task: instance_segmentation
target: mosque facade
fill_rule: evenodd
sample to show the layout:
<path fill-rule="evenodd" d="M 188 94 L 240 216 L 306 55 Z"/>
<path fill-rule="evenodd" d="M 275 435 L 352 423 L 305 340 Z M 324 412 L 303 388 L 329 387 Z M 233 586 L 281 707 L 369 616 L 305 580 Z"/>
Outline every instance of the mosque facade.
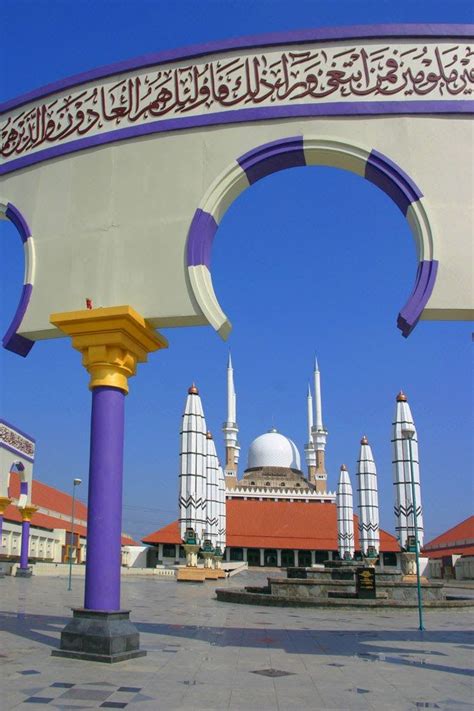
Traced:
<path fill-rule="evenodd" d="M 380 567 L 399 566 L 400 545 L 395 537 L 379 528 L 375 464 L 367 437 L 362 438 L 356 474 L 359 503 L 359 515 L 353 513 L 353 499 L 349 473 L 344 464 L 341 468 L 337 492 L 328 491 L 325 456 L 328 434 L 323 418 L 320 370 L 316 359 L 313 374 L 313 391 L 309 385 L 307 396 L 307 432 L 304 450 L 305 472 L 297 446 L 293 441 L 273 428 L 254 439 L 249 448 L 244 472 L 239 476 L 240 447 L 238 438 L 237 401 L 232 360 L 229 355 L 227 370 L 227 417 L 223 425 L 225 457 L 222 469 L 225 486 L 226 540 L 220 542 L 227 562 L 244 562 L 256 566 L 309 566 L 339 557 L 371 554 L 379 556 Z M 180 475 L 180 519 L 145 537 L 143 543 L 154 546 L 158 562 L 167 564 L 182 563 L 185 557 L 182 532 L 189 524 L 189 511 L 200 503 L 199 487 L 195 488 L 194 502 L 191 492 L 193 484 L 199 478 L 200 468 L 186 470 L 192 456 L 199 458 L 205 447 L 196 440 L 196 451 L 188 451 L 192 427 L 183 444 L 183 433 L 189 424 L 183 424 Z M 197 414 L 196 427 L 202 429 L 201 440 L 205 437 L 202 421 L 203 413 L 198 390 L 194 384 L 189 391 L 182 423 L 188 423 Z M 206 517 L 203 512 L 195 521 L 197 528 L 202 527 Z"/>

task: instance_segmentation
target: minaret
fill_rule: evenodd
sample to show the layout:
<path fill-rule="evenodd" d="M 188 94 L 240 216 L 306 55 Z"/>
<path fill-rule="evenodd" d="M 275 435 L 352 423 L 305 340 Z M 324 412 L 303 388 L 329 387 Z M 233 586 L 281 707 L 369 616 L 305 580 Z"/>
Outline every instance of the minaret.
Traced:
<path fill-rule="evenodd" d="M 315 423 L 312 429 L 312 437 L 314 445 L 316 457 L 316 464 L 315 477 L 313 482 L 316 486 L 317 493 L 326 493 L 327 475 L 325 467 L 325 450 L 328 431 L 323 426 L 322 411 L 321 387 L 320 382 L 320 373 L 317 360 L 315 357 L 314 376 L 315 400 Z"/>
<path fill-rule="evenodd" d="M 187 529 L 192 529 L 195 535 L 196 543 L 201 545 L 206 519 L 206 468 L 207 454 L 206 435 L 207 429 L 198 388 L 194 384 L 189 388 L 182 423 L 180 457 L 180 481 L 179 512 L 180 536 L 183 541 L 190 537 L 186 535 Z"/>
<path fill-rule="evenodd" d="M 310 384 L 308 382 L 307 405 L 307 417 L 308 427 L 307 442 L 305 445 L 305 454 L 308 471 L 308 480 L 315 485 L 316 479 L 316 455 L 312 438 L 313 418 L 313 403 Z"/>
<path fill-rule="evenodd" d="M 237 468 L 240 448 L 237 440 L 238 430 L 236 414 L 236 394 L 234 385 L 232 360 L 229 352 L 227 371 L 227 420 L 223 425 L 224 439 L 226 451 L 225 474 L 225 482 L 228 489 L 236 488 L 237 483 Z"/>
<path fill-rule="evenodd" d="M 223 556 L 226 546 L 226 484 L 223 471 L 221 466 L 218 466 L 218 499 L 219 503 L 218 522 L 218 531 L 216 547 L 216 554 L 218 548 Z"/>
<path fill-rule="evenodd" d="M 219 494 L 218 487 L 219 465 L 214 441 L 211 432 L 208 431 L 206 435 L 206 443 L 207 447 L 206 458 L 206 524 L 204 534 L 204 539 L 209 540 L 213 549 L 216 547 L 217 543 L 219 523 Z"/>
<path fill-rule="evenodd" d="M 418 540 L 421 549 L 423 542 L 423 525 L 420 480 L 417 434 L 409 404 L 405 393 L 401 392 L 396 397 L 396 409 L 392 440 L 393 446 L 393 473 L 395 502 L 394 509 L 396 534 L 402 550 L 413 549 L 413 541 L 407 540 L 415 535 L 413 509 L 412 486 L 412 468 L 414 482 L 417 518 Z M 413 436 L 409 438 L 403 436 L 404 432 L 408 433 Z"/>
<path fill-rule="evenodd" d="M 359 530 L 360 548 L 363 555 L 369 557 L 376 558 L 379 553 L 379 518 L 377 476 L 376 468 L 371 448 L 368 441 L 367 437 L 361 438 L 357 472 L 359 507 Z"/>
<path fill-rule="evenodd" d="M 354 533 L 353 510 L 353 497 L 352 488 L 348 472 L 345 465 L 341 465 L 336 497 L 338 533 L 338 551 L 341 559 L 352 559 L 354 556 Z"/>

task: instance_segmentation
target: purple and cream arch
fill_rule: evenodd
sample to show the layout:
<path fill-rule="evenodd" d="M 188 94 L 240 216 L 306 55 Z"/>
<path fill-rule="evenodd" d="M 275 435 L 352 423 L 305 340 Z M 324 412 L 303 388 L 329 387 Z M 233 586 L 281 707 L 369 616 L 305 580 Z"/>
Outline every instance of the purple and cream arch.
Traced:
<path fill-rule="evenodd" d="M 212 183 L 195 212 L 188 232 L 186 259 L 189 278 L 194 295 L 204 315 L 223 338 L 227 337 L 231 328 L 231 324 L 221 309 L 213 288 L 210 266 L 213 240 L 219 225 L 228 207 L 249 186 L 272 173 L 292 167 L 319 165 L 345 169 L 367 179 L 386 193 L 401 211 L 407 220 L 415 241 L 418 260 L 418 268 L 413 289 L 406 303 L 399 313 L 397 323 L 404 337 L 408 336 L 416 325 L 432 292 L 436 278 L 438 262 L 435 258 L 433 236 L 425 198 L 420 188 L 404 170 L 387 156 L 374 149 L 368 149 L 358 145 L 330 138 L 320 138 L 308 136 L 292 136 L 260 145 L 242 155 L 222 172 Z"/>
<path fill-rule="evenodd" d="M 22 356 L 27 356 L 35 342 L 16 333 L 23 319 L 29 303 L 33 287 L 35 262 L 34 242 L 27 222 L 24 216 L 16 206 L 0 197 L 0 219 L 7 219 L 14 225 L 23 244 L 25 269 L 24 276 L 24 281 L 17 309 L 7 330 L 2 339 L 3 347 Z"/>

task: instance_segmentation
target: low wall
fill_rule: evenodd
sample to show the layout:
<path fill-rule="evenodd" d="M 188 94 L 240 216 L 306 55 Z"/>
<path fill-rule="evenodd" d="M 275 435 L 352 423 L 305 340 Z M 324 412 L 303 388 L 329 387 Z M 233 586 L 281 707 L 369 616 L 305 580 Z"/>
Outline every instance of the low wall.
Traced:
<path fill-rule="evenodd" d="M 165 577 L 174 578 L 176 575 L 176 570 L 172 568 L 158 567 L 160 568 L 142 568 L 130 567 L 132 568 L 121 567 L 121 577 L 137 576 L 158 577 Z M 65 577 L 69 575 L 69 565 L 61 563 L 37 563 L 33 565 L 33 575 L 40 576 L 56 576 Z M 85 576 L 86 565 L 72 565 L 72 576 L 77 577 L 81 577 Z M 13 570 L 12 574 L 16 573 Z"/>
<path fill-rule="evenodd" d="M 271 594 L 277 597 L 292 600 L 326 600 L 330 597 L 329 593 L 346 594 L 355 594 L 356 590 L 354 581 L 324 579 L 268 578 Z M 390 600 L 410 602 L 417 600 L 417 587 L 415 583 L 398 581 L 380 581 L 376 578 L 376 596 Z M 444 598 L 443 591 L 444 583 L 432 582 L 422 582 L 421 586 L 423 601 L 430 601 L 441 600 Z"/>

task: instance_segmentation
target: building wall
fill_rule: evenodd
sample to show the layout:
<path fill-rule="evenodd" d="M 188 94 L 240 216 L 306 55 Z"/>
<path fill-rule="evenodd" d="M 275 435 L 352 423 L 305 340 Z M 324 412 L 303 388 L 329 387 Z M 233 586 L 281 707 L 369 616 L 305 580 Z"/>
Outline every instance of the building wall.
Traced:
<path fill-rule="evenodd" d="M 49 561 L 59 563 L 63 561 L 64 557 L 64 547 L 66 543 L 67 530 L 62 529 L 46 530 L 37 528 L 32 524 L 30 529 L 29 546 L 29 558 L 42 561 Z M 7 521 L 4 521 L 3 525 L 2 538 L 0 545 L 0 555 L 4 558 L 15 558 L 20 556 L 21 544 L 21 524 Z M 86 556 L 86 551 L 85 538 L 80 538 L 80 560 L 84 563 Z"/>

